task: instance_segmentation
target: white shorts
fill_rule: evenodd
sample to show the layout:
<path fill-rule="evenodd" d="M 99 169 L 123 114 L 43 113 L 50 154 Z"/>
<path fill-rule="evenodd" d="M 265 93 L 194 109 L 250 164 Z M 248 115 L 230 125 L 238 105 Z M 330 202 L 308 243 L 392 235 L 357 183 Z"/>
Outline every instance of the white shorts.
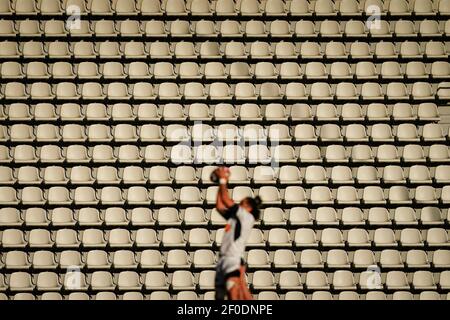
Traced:
<path fill-rule="evenodd" d="M 235 259 L 231 259 L 228 257 L 221 257 L 218 262 L 216 268 L 215 282 L 216 294 L 216 300 L 223 300 L 227 294 L 228 286 L 227 281 L 230 275 L 234 275 L 237 271 L 238 274 L 235 276 L 239 275 L 242 260 L 241 258 Z"/>

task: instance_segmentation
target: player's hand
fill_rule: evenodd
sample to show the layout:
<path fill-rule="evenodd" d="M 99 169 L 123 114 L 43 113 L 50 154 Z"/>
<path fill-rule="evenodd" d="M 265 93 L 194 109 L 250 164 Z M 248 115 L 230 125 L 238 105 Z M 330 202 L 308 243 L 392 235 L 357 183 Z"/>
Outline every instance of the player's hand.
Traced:
<path fill-rule="evenodd" d="M 229 176 L 230 176 L 230 172 L 228 168 L 226 167 L 220 167 L 216 169 L 215 172 L 219 179 L 224 179 L 228 180 Z"/>

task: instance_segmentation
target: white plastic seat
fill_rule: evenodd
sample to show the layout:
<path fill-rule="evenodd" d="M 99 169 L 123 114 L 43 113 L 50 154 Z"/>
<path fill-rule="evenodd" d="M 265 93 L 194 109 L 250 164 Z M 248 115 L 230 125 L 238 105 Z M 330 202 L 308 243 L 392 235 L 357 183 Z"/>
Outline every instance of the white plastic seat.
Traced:
<path fill-rule="evenodd" d="M 194 228 L 189 231 L 188 240 L 189 245 L 192 247 L 211 247 L 213 243 L 209 232 L 206 228 Z"/>
<path fill-rule="evenodd" d="M 208 222 L 206 218 L 204 210 L 202 208 L 194 207 L 187 207 L 184 213 L 184 223 L 187 225 L 202 226 L 207 224 Z"/>
<path fill-rule="evenodd" d="M 357 267 L 364 267 L 366 268 L 370 266 L 375 264 L 375 258 L 374 254 L 371 250 L 365 249 L 359 249 L 355 251 L 353 258 L 353 264 Z M 360 281 L 360 283 L 363 277 L 363 274 L 361 274 Z"/>
<path fill-rule="evenodd" d="M 285 203 L 290 204 L 305 204 L 307 203 L 307 199 L 305 191 L 302 187 L 296 186 L 287 186 L 285 190 L 284 195 L 284 199 Z"/>
<path fill-rule="evenodd" d="M 179 199 L 181 204 L 201 204 L 203 203 L 203 199 L 200 190 L 196 187 L 189 186 L 185 186 L 180 189 Z"/>
<path fill-rule="evenodd" d="M 382 91 L 381 87 L 378 83 L 370 82 L 366 82 L 362 85 L 361 90 L 361 95 L 363 99 L 372 100 L 379 100 L 384 99 L 384 95 Z"/>
<path fill-rule="evenodd" d="M 338 125 L 332 124 L 326 124 L 320 127 L 320 139 L 323 141 L 342 141 L 343 139 L 340 127 Z"/>
<path fill-rule="evenodd" d="M 149 182 L 158 184 L 165 183 L 170 184 L 172 181 L 172 179 L 168 168 L 163 166 L 154 166 L 149 169 L 148 178 L 149 176 Z"/>
<path fill-rule="evenodd" d="M 353 228 L 348 231 L 347 236 L 347 242 L 350 247 L 370 247 L 371 243 L 368 232 L 364 229 Z"/>
<path fill-rule="evenodd" d="M 278 228 L 271 228 L 269 232 L 267 240 L 267 243 L 272 247 L 277 247 L 290 246 L 291 244 L 291 240 L 289 234 L 286 229 Z"/>
<path fill-rule="evenodd" d="M 259 189 L 258 194 L 265 203 L 270 204 L 281 204 L 281 197 L 279 192 L 275 187 L 271 186 L 263 186 Z"/>
<path fill-rule="evenodd" d="M 221 82 L 215 82 L 210 84 L 209 89 L 209 98 L 215 100 L 228 100 L 232 98 L 232 97 L 229 86 L 225 83 Z"/>
<path fill-rule="evenodd" d="M 386 275 L 386 286 L 388 289 L 405 290 L 409 290 L 410 286 L 405 273 L 402 271 L 389 271 Z"/>
<path fill-rule="evenodd" d="M 27 240 L 26 242 L 24 233 L 20 230 L 16 229 L 5 229 L 2 234 L 2 246 L 5 248 L 23 248 L 27 246 Z"/>
<path fill-rule="evenodd" d="M 418 229 L 410 228 L 406 228 L 401 231 L 400 238 L 400 244 L 405 247 L 416 246 L 424 246 L 423 240 L 421 235 Z"/>
<path fill-rule="evenodd" d="M 238 187 L 234 187 L 231 193 L 231 197 L 233 201 L 237 203 L 241 201 L 243 199 L 247 197 L 252 197 L 253 195 L 253 191 L 250 187 L 246 186 L 236 186 Z"/>
<path fill-rule="evenodd" d="M 394 137 L 392 132 L 392 128 L 389 125 L 381 123 L 377 123 L 372 126 L 369 133 L 372 140 L 375 141 L 386 142 L 390 142 L 394 141 Z"/>
<path fill-rule="evenodd" d="M 374 79 L 378 78 L 378 73 L 375 66 L 372 62 L 366 61 L 361 61 L 356 63 L 355 74 L 357 78 L 362 79 Z M 381 66 L 385 66 L 384 62 Z M 383 77 L 383 73 L 382 71 L 382 75 Z"/>
<path fill-rule="evenodd" d="M 181 99 L 181 94 L 180 94 L 178 86 L 174 83 L 168 82 L 164 82 L 159 85 L 158 93 L 158 97 L 161 99 Z"/>
<path fill-rule="evenodd" d="M 426 141 L 444 141 L 445 137 L 443 133 L 442 127 L 435 123 L 428 123 L 424 125 L 422 133 L 422 138 Z"/>
<path fill-rule="evenodd" d="M 225 66 L 220 62 L 207 62 L 204 67 L 203 73 L 207 79 L 223 79 L 227 77 L 226 74 Z"/>
<path fill-rule="evenodd" d="M 140 128 L 139 135 L 141 141 L 155 142 L 159 142 L 163 140 L 163 135 L 160 126 L 153 124 L 145 124 Z"/>
<path fill-rule="evenodd" d="M 89 167 L 81 166 L 76 166 L 70 169 L 70 177 L 71 183 L 76 184 L 91 184 L 95 181 L 94 180 L 92 176 L 91 170 Z"/>
<path fill-rule="evenodd" d="M 262 220 L 265 225 L 277 226 L 286 224 L 286 222 L 284 218 L 284 212 L 280 208 L 270 207 L 265 209 L 264 210 L 262 216 Z"/>
<path fill-rule="evenodd" d="M 352 73 L 350 65 L 344 62 L 335 62 L 331 64 L 330 73 L 331 77 L 334 78 L 344 79 L 348 79 L 352 78 Z M 356 97 L 356 88 L 353 90 L 355 91 L 354 95 L 344 94 L 339 94 L 337 93 L 341 91 L 343 93 L 348 90 L 339 90 L 339 85 L 336 90 L 336 94 L 338 97 L 341 96 L 348 96 L 353 99 L 355 95 Z"/>
<path fill-rule="evenodd" d="M 175 204 L 177 201 L 173 190 L 171 187 L 163 186 L 159 186 L 154 189 L 153 198 L 153 200 L 155 204 Z"/>
<path fill-rule="evenodd" d="M 344 128 L 346 129 L 345 130 L 344 135 L 346 140 L 348 141 L 352 141 L 361 142 L 368 141 L 369 138 L 368 138 L 365 127 L 363 125 L 355 124 L 351 124 Z"/>
<path fill-rule="evenodd" d="M 386 203 L 383 190 L 379 187 L 375 186 L 368 186 L 364 188 L 363 193 L 363 201 L 366 203 L 382 204 Z"/>
<path fill-rule="evenodd" d="M 310 289 L 314 289 L 318 290 L 323 289 L 327 290 L 330 286 L 327 279 L 326 274 L 322 271 L 308 271 L 306 275 L 305 283 L 306 287 Z"/>
<path fill-rule="evenodd" d="M 295 267 L 297 266 L 296 259 L 296 258 L 292 250 L 288 249 L 277 249 L 274 254 L 273 261 L 273 263 L 275 268 L 284 268 Z M 286 285 L 290 282 L 289 281 L 283 282 L 285 281 L 280 281 L 280 285 Z M 298 284 L 302 283 L 300 281 Z M 286 278 L 290 278 L 289 276 Z"/>

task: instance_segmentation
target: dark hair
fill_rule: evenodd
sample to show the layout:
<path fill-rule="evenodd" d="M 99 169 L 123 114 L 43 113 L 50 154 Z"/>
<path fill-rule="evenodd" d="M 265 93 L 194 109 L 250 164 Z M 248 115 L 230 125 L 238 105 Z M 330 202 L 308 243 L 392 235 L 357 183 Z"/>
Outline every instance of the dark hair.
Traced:
<path fill-rule="evenodd" d="M 260 197 L 258 196 L 254 197 L 256 198 L 247 197 L 246 199 L 252 208 L 251 214 L 254 216 L 255 220 L 258 220 L 260 215 L 260 208 L 262 201 Z"/>

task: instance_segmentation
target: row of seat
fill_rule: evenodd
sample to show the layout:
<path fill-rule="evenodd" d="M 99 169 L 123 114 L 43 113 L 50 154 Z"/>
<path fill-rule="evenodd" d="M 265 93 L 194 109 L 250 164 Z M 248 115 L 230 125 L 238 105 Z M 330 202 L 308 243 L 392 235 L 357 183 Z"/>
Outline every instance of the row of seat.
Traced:
<path fill-rule="evenodd" d="M 143 103 L 136 105 L 131 105 L 127 103 L 117 103 L 110 105 L 99 103 L 89 103 L 85 106 L 74 103 L 64 103 L 58 106 L 51 103 L 38 103 L 33 105 L 18 102 L 7 105 L 0 105 L 0 120 L 19 121 L 55 121 L 59 120 L 75 122 L 80 121 L 147 121 L 178 121 L 183 122 L 187 120 L 194 121 L 249 121 L 253 122 L 266 121 L 276 121 L 282 123 L 290 121 L 350 121 L 354 122 L 367 121 L 376 121 L 380 122 L 392 120 L 400 122 L 417 121 L 440 121 L 438 106 L 434 103 L 421 103 L 417 105 L 412 105 L 408 103 L 397 103 L 392 106 L 381 103 L 371 103 L 367 105 L 362 105 L 355 103 L 346 103 L 342 105 L 335 105 L 331 103 L 321 103 L 317 105 L 300 104 L 286 105 L 278 103 L 259 104 L 251 103 L 245 103 L 241 105 L 234 105 L 226 103 L 221 103 L 214 105 L 210 105 L 203 103 L 195 103 L 187 105 L 172 103 L 163 104 L 158 106 L 150 103 Z"/>
<path fill-rule="evenodd" d="M 56 145 L 45 145 L 40 148 L 36 148 L 30 145 L 18 145 L 13 148 L 0 146 L 0 163 L 62 163 L 62 162 L 83 164 L 88 163 L 139 163 L 143 162 L 156 164 L 177 163 L 196 163 L 207 164 L 227 162 L 246 162 L 244 157 L 237 158 L 233 154 L 227 155 L 232 149 L 222 152 L 222 159 L 215 146 L 200 146 L 193 149 L 194 154 L 184 148 L 167 148 L 162 145 L 149 145 L 140 149 L 133 145 L 123 145 L 114 149 L 107 145 L 100 145 L 90 148 L 80 145 L 72 145 L 66 148 L 61 148 Z M 429 147 L 424 147 L 414 144 L 409 144 L 404 147 L 398 147 L 386 144 L 375 147 L 360 144 L 352 147 L 340 145 L 330 145 L 321 149 L 315 145 L 307 144 L 297 148 L 287 145 L 276 146 L 271 150 L 270 159 L 273 163 L 315 163 L 319 164 L 326 163 L 335 164 L 352 162 L 361 163 L 400 164 L 407 166 L 413 163 L 424 163 L 428 161 L 432 163 L 446 163 L 450 161 L 450 155 L 448 146 L 444 144 L 434 144 Z M 204 183 L 208 181 L 207 177 L 203 177 L 202 182 Z M 188 155 L 180 156 L 184 150 Z"/>
<path fill-rule="evenodd" d="M 387 42 L 376 39 L 376 43 L 371 44 L 359 41 L 353 41 L 344 43 L 333 41 L 322 43 L 306 41 L 301 44 L 287 41 L 271 42 L 256 41 L 249 43 L 232 41 L 228 42 L 217 42 L 205 41 L 196 43 L 184 41 L 170 43 L 158 41 L 147 43 L 132 41 L 127 41 L 122 43 L 109 41 L 99 42 L 78 41 L 74 42 L 51 41 L 47 43 L 35 41 L 20 42 L 2 41 L 0 49 L 0 58 L 53 59 L 66 59 L 70 58 L 81 59 L 149 59 L 217 59 L 265 59 L 324 59 L 374 59 L 372 58 L 394 60 L 399 58 L 406 59 L 421 59 L 425 58 L 434 59 L 448 58 L 450 49 L 443 42 L 435 41 L 420 42 L 408 41 Z"/>
<path fill-rule="evenodd" d="M 143 228 L 133 231 L 122 228 L 117 228 L 107 231 L 100 229 L 87 229 L 80 231 L 64 228 L 52 232 L 46 229 L 35 228 L 27 232 L 16 229 L 6 229 L 1 232 L 1 248 L 78 248 L 83 247 L 88 248 L 117 247 L 115 248 L 148 247 L 183 248 L 187 246 L 191 247 L 208 248 L 215 246 L 220 246 L 225 230 L 221 229 L 214 231 L 204 228 L 197 228 L 186 230 L 170 227 L 159 231 L 159 237 L 155 229 Z M 285 228 L 272 228 L 264 232 L 259 229 L 253 228 L 247 243 L 248 247 L 267 247 L 271 248 L 282 247 L 314 248 L 318 247 L 337 248 L 354 248 L 369 247 L 392 248 L 400 246 L 404 248 L 419 247 L 445 247 L 450 246 L 449 237 L 449 231 L 443 228 L 432 227 L 426 230 L 421 230 L 414 228 L 405 228 L 401 230 L 393 230 L 387 227 L 381 227 L 371 231 L 361 228 L 353 228 L 345 231 L 329 227 L 322 230 L 315 230 L 308 228 L 299 228 L 290 232 Z"/>
<path fill-rule="evenodd" d="M 115 274 L 105 271 L 95 271 L 89 275 L 79 272 L 68 272 L 63 275 L 48 271 L 34 275 L 21 271 L 13 272 L 2 279 L 8 286 L 11 292 L 27 292 L 35 290 L 42 291 L 58 291 L 63 288 L 69 291 L 84 291 L 88 290 L 97 291 L 113 291 L 117 289 L 121 291 L 148 290 L 172 290 L 176 291 L 183 290 L 213 290 L 215 271 L 211 270 L 205 270 L 195 275 L 189 271 L 183 270 L 177 270 L 168 275 L 161 271 L 150 271 L 144 274 L 140 274 L 134 271 L 125 271 Z M 301 273 L 287 270 L 277 274 L 264 270 L 259 270 L 247 276 L 253 290 L 274 290 L 278 288 L 282 290 L 326 290 L 331 288 L 337 291 L 344 290 L 371 289 L 402 290 L 435 290 L 440 289 L 446 292 L 450 287 L 450 271 L 444 271 L 440 273 L 434 274 L 429 271 L 417 271 L 413 273 L 406 273 L 402 271 L 391 271 L 381 274 L 371 271 L 356 273 L 346 270 L 338 270 L 333 273 L 327 274 L 322 271 L 310 271 L 306 273 Z"/>
<path fill-rule="evenodd" d="M 417 61 L 412 61 L 405 64 L 401 64 L 395 61 L 387 61 L 380 64 L 364 61 L 353 64 L 345 62 L 334 62 L 330 64 L 325 64 L 321 62 L 309 62 L 305 64 L 299 64 L 295 62 L 286 62 L 276 65 L 270 62 L 259 62 L 250 65 L 244 62 L 235 62 L 225 65 L 220 62 L 208 62 L 204 64 L 198 64 L 194 62 L 183 62 L 179 64 L 173 64 L 169 62 L 158 62 L 150 65 L 144 62 L 137 61 L 124 65 L 119 62 L 107 62 L 103 64 L 98 64 L 89 61 L 85 61 L 78 64 L 72 64 L 68 62 L 58 62 L 51 64 L 35 61 L 24 64 L 12 61 L 6 61 L 0 65 L 0 75 L 2 79 L 128 79 L 204 79 L 278 79 L 351 79 L 355 78 L 359 80 L 382 79 L 450 79 L 450 64 L 445 61 L 436 61 L 430 64 Z"/>
<path fill-rule="evenodd" d="M 190 252 L 179 249 L 171 249 L 164 253 L 153 249 L 148 249 L 136 252 L 122 249 L 110 252 L 95 249 L 83 253 L 78 251 L 66 250 L 59 253 L 43 250 L 36 251 L 32 253 L 17 250 L 5 252 L 0 261 L 0 268 L 6 271 L 15 270 L 33 270 L 82 268 L 89 269 L 172 269 L 214 269 L 218 257 L 211 249 L 200 249 Z M 394 249 L 384 249 L 375 253 L 368 249 L 359 249 L 353 252 L 348 252 L 341 249 L 334 249 L 324 252 L 320 252 L 315 249 L 306 249 L 296 252 L 289 249 L 279 249 L 269 252 L 262 249 L 250 249 L 246 255 L 248 268 L 252 270 L 283 269 L 293 269 L 297 268 L 304 269 L 352 269 L 370 268 L 397 269 L 406 267 L 415 270 L 432 268 L 436 270 L 446 269 L 450 260 L 450 250 L 425 251 L 414 249 L 404 252 L 400 252 Z"/>
<path fill-rule="evenodd" d="M 60 227 L 71 226 L 90 227 L 107 226 L 181 226 L 185 227 L 206 226 L 225 226 L 226 220 L 214 209 L 208 210 L 198 207 L 189 207 L 179 210 L 173 207 L 165 207 L 153 210 L 143 207 L 139 207 L 127 210 L 117 207 L 109 207 L 103 211 L 91 207 L 87 207 L 75 210 L 65 207 L 58 207 L 48 211 L 37 207 L 28 208 L 21 211 L 11 207 L 0 208 L 0 227 L 19 227 L 23 225 L 33 227 Z M 325 226 L 341 225 L 346 226 L 362 226 L 366 225 L 375 226 L 415 226 L 419 225 L 426 226 L 441 226 L 450 221 L 449 210 L 429 206 L 414 210 L 413 208 L 404 206 L 389 210 L 382 207 L 374 207 L 362 210 L 356 207 L 348 207 L 337 210 L 331 207 L 324 206 L 317 209 L 310 209 L 303 207 L 295 207 L 284 210 L 278 207 L 269 207 L 262 210 L 261 220 L 256 221 L 256 225 L 261 225 L 265 227 L 310 225 Z"/>
<path fill-rule="evenodd" d="M 238 159 L 246 156 L 243 147 L 231 142 L 243 141 L 251 142 L 264 141 L 269 140 L 276 143 L 293 141 L 306 142 L 320 141 L 325 142 L 366 142 L 370 141 L 377 142 L 418 142 L 422 141 L 435 142 L 443 142 L 447 140 L 448 130 L 436 123 L 429 123 L 417 126 L 411 123 L 402 123 L 397 126 L 393 126 L 383 123 L 377 123 L 370 126 L 365 126 L 361 124 L 351 124 L 344 126 L 330 123 L 314 126 L 310 124 L 297 124 L 293 129 L 284 124 L 272 124 L 266 128 L 258 124 L 248 124 L 240 127 L 232 124 L 223 124 L 216 126 L 201 123 L 190 126 L 184 126 L 180 124 L 170 124 L 166 126 L 159 126 L 155 124 L 147 124 L 140 126 L 134 126 L 130 124 L 118 124 L 112 127 L 102 124 L 95 124 L 84 126 L 77 124 L 68 124 L 60 127 L 53 124 L 41 124 L 33 126 L 25 124 L 14 124 L 10 126 L 0 126 L 0 141 L 25 142 L 56 142 L 60 141 L 71 142 L 109 142 L 113 141 L 122 143 L 139 141 L 146 142 L 181 142 L 185 141 L 206 142 L 211 142 L 215 140 L 226 142 L 222 147 L 229 151 L 237 152 Z M 251 144 L 249 148 L 259 152 L 255 154 L 250 153 L 249 157 L 266 159 L 269 155 L 267 144 Z M 191 157 L 192 149 L 185 144 L 179 144 L 171 149 L 174 156 L 174 148 L 182 153 L 178 154 L 183 157 Z"/>
<path fill-rule="evenodd" d="M 21 204 L 28 205 L 43 205 L 47 203 L 51 205 L 94 205 L 100 203 L 104 205 L 120 205 L 126 203 L 134 205 L 148 205 L 152 203 L 156 205 L 174 205 L 178 203 L 185 205 L 215 204 L 218 187 L 212 186 L 202 191 L 198 187 L 184 186 L 176 190 L 169 186 L 159 186 L 150 190 L 143 186 L 134 186 L 123 190 L 118 187 L 107 186 L 97 190 L 91 187 L 81 186 L 71 190 L 61 186 L 54 186 L 45 190 L 35 186 L 28 186 L 21 189 L 16 189 L 12 187 L 0 187 L 0 205 L 7 205 Z M 314 186 L 305 190 L 299 186 L 288 186 L 281 190 L 274 186 L 267 185 L 258 189 L 258 194 L 266 205 L 273 204 L 316 204 L 320 205 L 333 203 L 350 205 L 357 204 L 379 205 L 388 203 L 393 205 L 410 204 L 436 204 L 440 202 L 444 204 L 450 203 L 450 185 L 439 188 L 427 185 L 421 185 L 413 189 L 398 185 L 385 190 L 378 186 L 367 186 L 361 189 L 350 186 L 341 186 L 335 189 L 324 186 Z M 247 186 L 238 186 L 233 188 L 231 192 L 234 201 L 239 201 L 248 196 L 253 196 L 255 190 Z"/>
<path fill-rule="evenodd" d="M 139 1 L 125 0 L 121 1 L 113 0 L 75 0 L 61 1 L 41 0 L 37 1 L 31 0 L 6 0 L 0 9 L 0 15 L 35 15 L 39 14 L 46 15 L 61 15 L 65 12 L 69 14 L 75 11 L 83 15 L 89 14 L 94 15 L 139 15 L 159 16 L 166 15 L 171 16 L 202 15 L 233 16 L 237 15 L 248 16 L 260 16 L 264 14 L 270 16 L 285 16 L 289 14 L 295 16 L 309 16 L 313 15 L 320 16 L 354 15 L 358 16 L 363 14 L 370 15 L 376 12 L 384 15 L 388 14 L 393 15 L 450 15 L 450 3 L 446 0 L 424 0 L 420 1 L 408 0 L 391 1 L 375 0 L 309 0 L 294 0 L 290 1 L 276 0 L 219 0 L 215 1 L 201 0 L 184 1 L 180 0 L 143 0 Z"/>
<path fill-rule="evenodd" d="M 191 23 L 187 20 L 177 20 L 164 23 L 163 21 L 153 20 L 141 23 L 136 20 L 115 21 L 111 20 L 99 20 L 92 22 L 85 20 L 70 24 L 56 20 L 8 20 L 0 19 L 0 37 L 38 37 L 42 36 L 49 37 L 63 37 L 67 36 L 80 37 L 139 37 L 143 36 L 152 37 L 222 37 L 274 37 L 289 38 L 293 36 L 300 37 L 376 37 L 437 37 L 450 35 L 450 21 L 424 20 L 417 22 L 409 20 L 386 21 L 381 19 L 376 22 L 365 24 L 361 21 L 353 20 L 342 22 L 327 20 L 316 22 L 301 20 L 291 24 L 285 20 L 277 20 L 265 23 L 259 20 L 252 20 L 240 23 L 234 20 L 227 20 L 215 23 L 210 20 L 202 20 Z"/>
<path fill-rule="evenodd" d="M 356 182 L 362 184 L 404 184 L 408 183 L 415 184 L 450 183 L 450 165 L 440 165 L 436 167 L 430 167 L 423 165 L 415 165 L 406 168 L 398 165 L 387 165 L 383 168 L 377 168 L 373 166 L 361 166 L 352 170 L 350 167 L 340 165 L 331 167 L 327 169 L 317 165 L 311 165 L 301 168 L 290 165 L 284 165 L 277 168 L 269 166 L 257 166 L 253 169 L 249 170 L 243 166 L 231 166 L 230 184 L 248 184 L 252 182 L 256 184 L 295 184 L 299 183 L 314 184 L 352 184 Z M 157 165 L 147 169 L 136 166 L 128 166 L 122 169 L 111 166 L 101 166 L 97 168 L 93 168 L 86 166 L 77 166 L 70 168 L 65 168 L 61 166 L 51 166 L 41 169 L 31 166 L 22 166 L 14 170 L 5 166 L 0 166 L 0 184 L 61 184 L 117 184 L 121 183 L 128 184 L 197 184 L 201 181 L 209 182 L 208 176 L 211 172 L 211 167 L 206 167 L 197 170 L 193 167 L 187 166 L 179 166 L 175 169 Z"/>
<path fill-rule="evenodd" d="M 1 87 L 2 98 L 10 100 L 22 100 L 26 99 L 43 100 L 59 99 L 64 100 L 76 100 L 80 99 L 91 100 L 128 100 L 132 99 L 139 100 L 204 100 L 208 99 L 215 100 L 245 100 L 254 101 L 259 99 L 268 100 L 279 100 L 283 99 L 294 100 L 360 100 L 407 100 L 411 99 L 418 100 L 450 100 L 450 82 L 441 82 L 437 84 L 431 84 L 427 82 L 417 82 L 406 85 L 402 82 L 392 82 L 386 85 L 381 85 L 375 82 L 366 82 L 361 85 L 356 85 L 350 82 L 341 82 L 336 85 L 331 85 L 325 82 L 317 82 L 305 85 L 299 82 L 291 82 L 285 85 L 280 85 L 274 82 L 268 82 L 258 85 L 248 82 L 240 82 L 234 85 L 229 85 L 225 82 L 216 82 L 206 85 L 199 82 L 191 82 L 179 85 L 174 82 L 166 82 L 156 85 L 146 82 L 139 82 L 129 85 L 122 82 L 115 82 L 103 85 L 98 82 L 88 82 L 78 85 L 71 82 L 62 82 L 52 85 L 47 82 L 35 82 L 28 86 L 20 82 L 9 82 Z"/>
<path fill-rule="evenodd" d="M 74 292 L 67 295 L 62 295 L 57 292 L 45 292 L 41 295 L 33 295 L 32 293 L 24 292 L 17 293 L 9 296 L 0 292 L 0 300 L 185 300 L 215 300 L 215 291 L 209 291 L 202 294 L 198 294 L 194 291 L 184 290 L 172 295 L 166 291 L 155 291 L 148 295 L 143 294 L 139 292 L 130 291 L 126 292 L 122 295 L 117 295 L 113 292 L 103 291 L 90 295 L 83 292 Z M 425 290 L 416 295 L 406 291 L 397 291 L 392 294 L 386 294 L 380 291 L 369 291 L 365 294 L 359 294 L 353 291 L 342 291 L 338 294 L 333 295 L 327 291 L 315 291 L 311 294 L 305 294 L 300 291 L 289 291 L 284 294 L 279 294 L 274 291 L 269 291 L 262 291 L 252 296 L 256 300 L 450 300 L 450 294 L 440 294 L 435 291 Z"/>

